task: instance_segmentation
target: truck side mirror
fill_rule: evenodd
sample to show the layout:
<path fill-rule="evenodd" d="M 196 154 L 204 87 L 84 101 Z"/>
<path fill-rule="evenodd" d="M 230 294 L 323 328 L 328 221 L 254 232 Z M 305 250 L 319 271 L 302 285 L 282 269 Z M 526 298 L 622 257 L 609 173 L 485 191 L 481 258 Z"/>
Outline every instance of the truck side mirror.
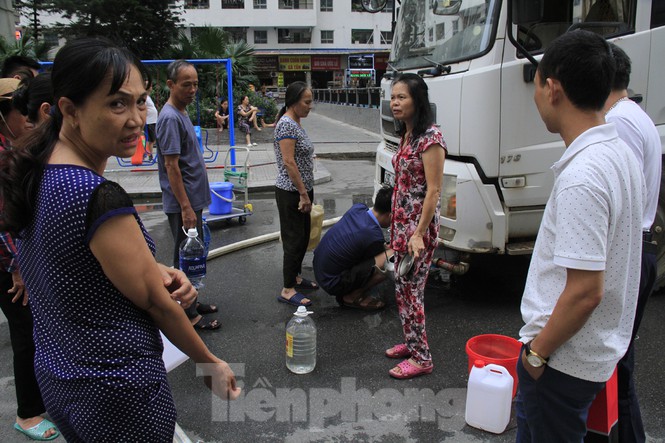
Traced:
<path fill-rule="evenodd" d="M 460 9 L 462 4 L 462 0 L 433 0 L 433 14 L 443 16 L 450 15 L 454 15 L 458 13 Z"/>
<path fill-rule="evenodd" d="M 368 12 L 372 13 L 376 13 L 381 11 L 385 8 L 387 4 L 387 0 L 362 0 L 361 3 L 362 7 Z"/>
<path fill-rule="evenodd" d="M 543 0 L 514 0 L 512 3 L 512 19 L 513 23 L 518 25 L 531 24 L 542 20 L 544 13 L 544 4 Z"/>

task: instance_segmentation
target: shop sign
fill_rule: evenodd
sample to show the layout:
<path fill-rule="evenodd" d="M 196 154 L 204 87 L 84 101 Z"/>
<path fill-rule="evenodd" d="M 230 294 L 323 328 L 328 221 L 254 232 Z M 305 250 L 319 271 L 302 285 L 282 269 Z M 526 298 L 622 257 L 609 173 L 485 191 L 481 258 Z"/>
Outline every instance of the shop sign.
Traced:
<path fill-rule="evenodd" d="M 270 72 L 278 70 L 278 56 L 256 56 L 255 59 L 255 72 Z"/>
<path fill-rule="evenodd" d="M 311 71 L 311 57 L 308 55 L 291 55 L 289 56 L 279 56 L 279 70 L 284 72 L 285 71 Z"/>
<path fill-rule="evenodd" d="M 340 59 L 339 56 L 312 56 L 311 61 L 312 65 L 311 66 L 312 71 L 326 71 L 337 70 L 341 69 Z"/>
<path fill-rule="evenodd" d="M 349 55 L 348 59 L 349 64 L 348 65 L 349 69 L 374 69 L 374 54 L 368 54 L 366 55 Z"/>
<path fill-rule="evenodd" d="M 371 78 L 372 76 L 372 69 L 356 69 L 358 70 L 351 69 L 353 70 L 349 70 L 349 76 L 352 78 Z"/>

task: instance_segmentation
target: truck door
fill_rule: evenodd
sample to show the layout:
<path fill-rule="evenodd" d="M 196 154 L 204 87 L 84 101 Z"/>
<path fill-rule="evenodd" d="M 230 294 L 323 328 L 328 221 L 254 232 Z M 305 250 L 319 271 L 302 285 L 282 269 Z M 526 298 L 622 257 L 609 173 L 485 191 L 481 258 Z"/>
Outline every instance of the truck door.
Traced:
<path fill-rule="evenodd" d="M 541 120 L 533 100 L 534 87 L 533 82 L 534 69 L 530 62 L 521 56 L 506 38 L 501 83 L 501 130 L 499 168 L 499 184 L 509 216 L 508 238 L 522 238 L 536 236 L 543 210 L 551 191 L 554 177 L 550 170 L 551 165 L 560 158 L 565 148 L 559 136 L 548 132 Z M 623 48 L 632 59 L 633 73 L 630 84 L 631 95 L 646 98 L 650 47 L 650 37 L 648 32 L 636 32 L 637 0 L 543 0 L 543 9 L 532 20 L 513 25 L 513 35 L 536 59 L 540 59 L 544 51 L 555 38 L 566 32 L 583 29 L 602 34 Z M 638 28 L 648 29 L 648 18 L 644 17 Z M 515 0 L 515 7 L 525 5 L 532 0 Z M 640 2 L 643 9 L 647 2 Z"/>

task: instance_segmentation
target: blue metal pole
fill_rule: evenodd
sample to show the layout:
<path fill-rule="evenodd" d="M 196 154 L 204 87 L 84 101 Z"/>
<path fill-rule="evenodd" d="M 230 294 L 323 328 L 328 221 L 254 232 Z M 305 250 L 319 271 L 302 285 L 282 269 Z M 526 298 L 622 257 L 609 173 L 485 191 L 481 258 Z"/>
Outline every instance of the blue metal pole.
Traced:
<path fill-rule="evenodd" d="M 226 59 L 227 83 L 227 89 L 229 108 L 229 126 L 230 148 L 230 158 L 231 164 L 235 165 L 236 163 L 235 138 L 235 125 L 234 118 L 235 110 L 233 100 L 232 70 L 232 63 L 231 59 Z M 235 168 L 232 169 L 235 171 Z"/>

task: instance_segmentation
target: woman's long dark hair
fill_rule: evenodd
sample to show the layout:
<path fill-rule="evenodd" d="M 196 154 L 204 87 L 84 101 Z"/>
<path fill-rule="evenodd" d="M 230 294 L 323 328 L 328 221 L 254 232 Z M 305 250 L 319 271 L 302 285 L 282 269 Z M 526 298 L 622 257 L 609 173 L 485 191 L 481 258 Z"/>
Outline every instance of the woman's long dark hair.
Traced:
<path fill-rule="evenodd" d="M 310 88 L 305 82 L 297 81 L 290 84 L 287 88 L 285 95 L 285 104 L 280 110 L 277 116 L 275 121 L 279 121 L 286 111 L 288 107 L 292 106 L 300 100 L 304 92 Z"/>
<path fill-rule="evenodd" d="M 45 72 L 31 79 L 23 81 L 21 85 L 13 95 L 13 100 L 15 108 L 19 110 L 24 116 L 27 116 L 29 121 L 33 123 L 37 123 L 39 119 L 40 106 L 44 103 L 54 104 L 53 99 L 53 94 L 51 76 L 51 72 Z"/>
<path fill-rule="evenodd" d="M 428 96 L 428 86 L 419 75 L 411 73 L 404 73 L 397 76 L 392 82 L 392 86 L 398 83 L 404 83 L 407 87 L 414 103 L 414 110 L 412 135 L 412 139 L 417 138 L 426 132 L 434 123 L 433 116 Z M 406 125 L 401 124 L 397 132 L 400 136 L 404 136 L 406 129 Z"/>
<path fill-rule="evenodd" d="M 132 66 L 137 67 L 145 79 L 149 78 L 148 73 L 138 58 L 127 50 L 118 47 L 110 41 L 102 38 L 83 38 L 69 42 L 59 50 L 55 58 L 51 74 L 54 105 L 51 119 L 30 132 L 16 143 L 15 149 L 0 154 L 0 200 L 3 206 L 0 216 L 0 230 L 16 235 L 31 222 L 34 213 L 37 193 L 44 169 L 58 139 L 63 120 L 63 116 L 58 105 L 59 99 L 65 97 L 77 105 L 82 105 L 110 74 L 111 80 L 109 95 L 116 93 L 124 83 Z"/>

